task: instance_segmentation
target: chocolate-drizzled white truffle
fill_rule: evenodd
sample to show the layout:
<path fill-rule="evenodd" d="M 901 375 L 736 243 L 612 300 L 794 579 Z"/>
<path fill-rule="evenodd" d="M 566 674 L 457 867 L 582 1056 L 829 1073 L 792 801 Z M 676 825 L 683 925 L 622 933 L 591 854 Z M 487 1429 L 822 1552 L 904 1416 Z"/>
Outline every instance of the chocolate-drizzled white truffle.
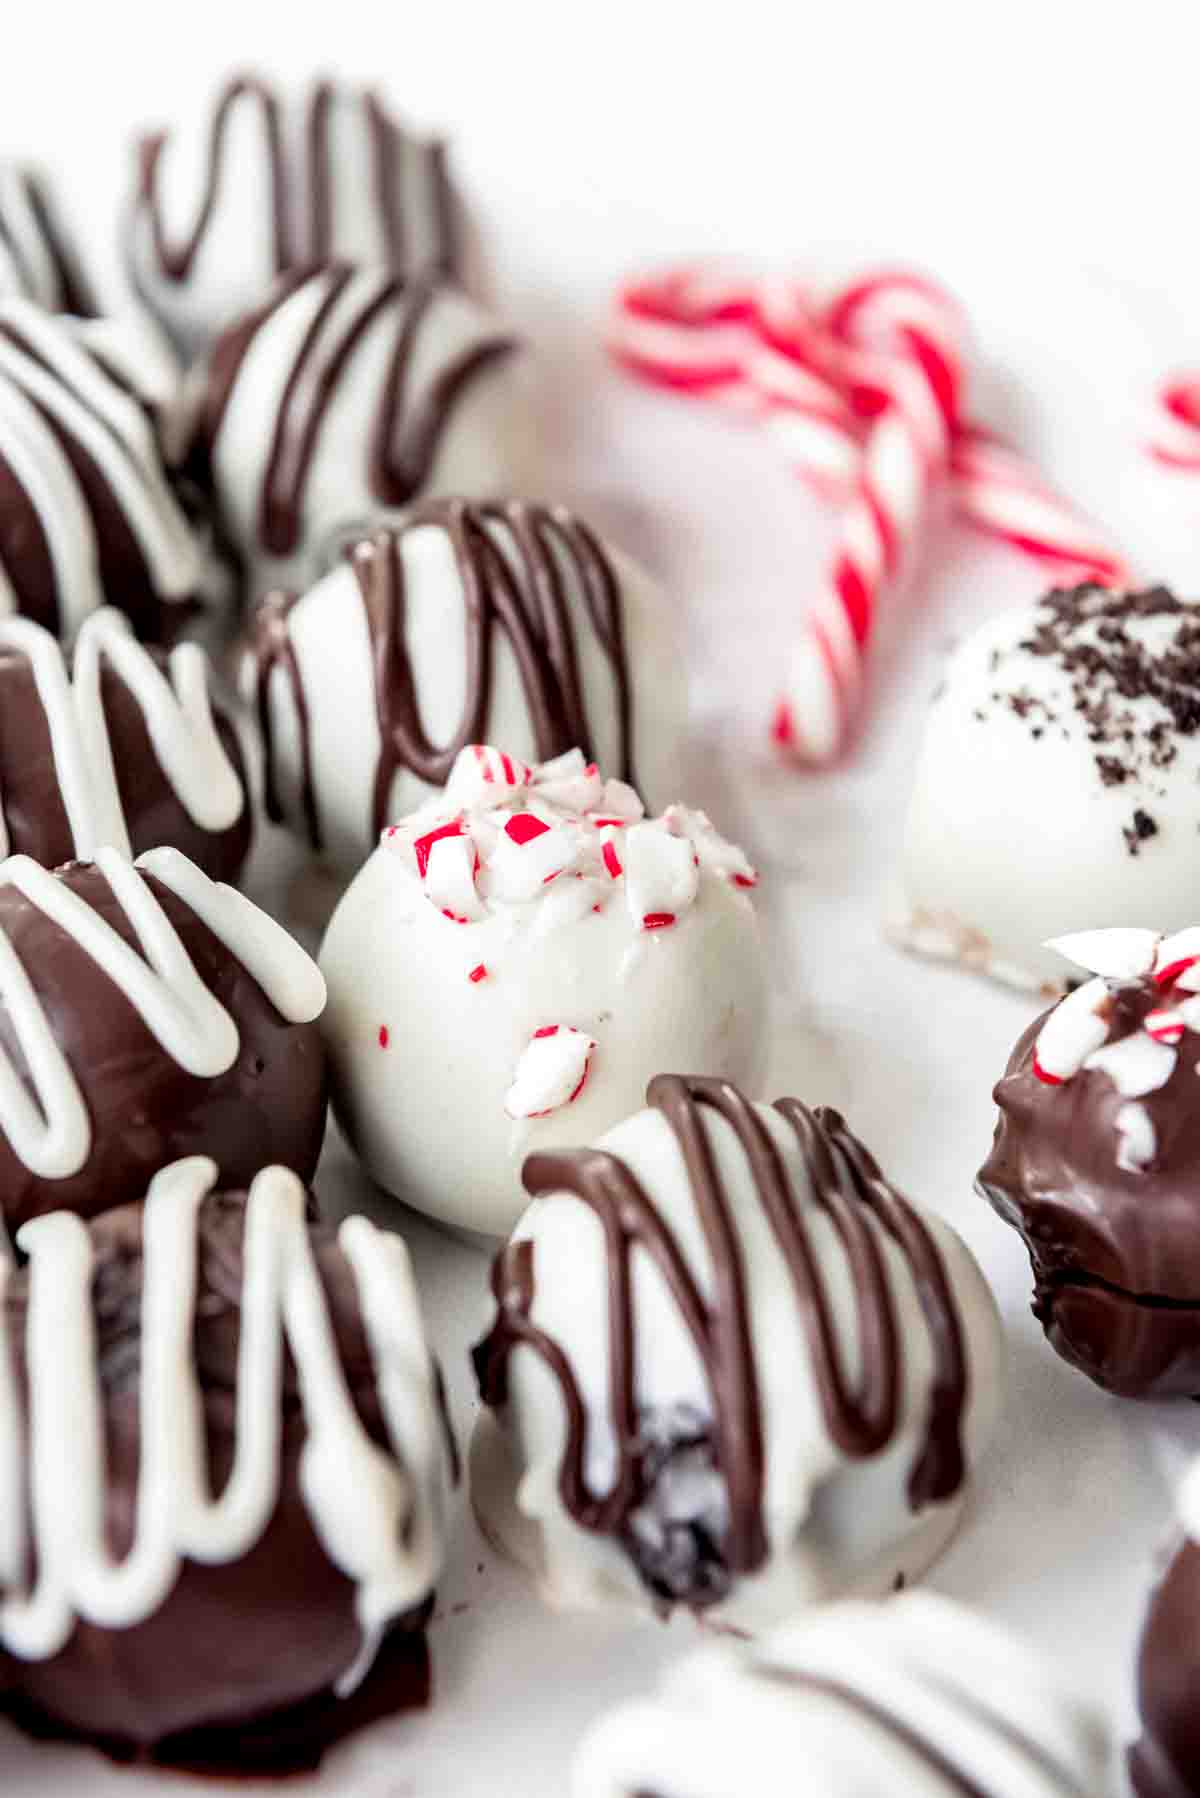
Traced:
<path fill-rule="evenodd" d="M 340 258 L 378 266 L 406 279 L 435 275 L 454 281 L 462 276 L 464 233 L 442 143 L 408 134 L 374 93 L 323 80 L 292 95 L 245 74 L 232 77 L 212 100 L 206 126 L 142 136 L 137 147 L 137 176 L 125 223 L 125 265 L 135 287 L 186 355 L 204 352 L 224 327 L 253 305 L 278 274 Z"/>
<path fill-rule="evenodd" d="M 1103 1719 L 1049 1665 L 1004 1631 L 959 1606 L 927 1594 L 910 1594 L 881 1605 L 845 1602 L 778 1630 L 756 1645 L 709 1647 L 690 1655 L 669 1672 L 657 1697 L 622 1705 L 599 1722 L 583 1741 L 575 1762 L 571 1798 L 793 1798 L 800 1791 L 840 1798 L 1102 1798 L 1110 1791 L 1109 1744 Z"/>
<path fill-rule="evenodd" d="M 503 1236 L 522 1210 L 519 1167 L 526 1150 L 588 1139 L 640 1105 L 647 1080 L 661 1067 L 686 1063 L 758 1088 L 766 1053 L 766 968 L 750 892 L 756 876 L 741 852 L 720 838 L 704 815 L 679 805 L 650 820 L 631 787 L 604 777 L 577 751 L 532 769 L 495 748 L 464 749 L 444 793 L 393 828 L 345 891 L 320 953 L 331 996 L 326 1021 L 339 1120 L 370 1173 L 385 1188 L 432 1215 L 464 1228 Z"/>
<path fill-rule="evenodd" d="M 1048 992 L 1062 991 L 1070 971 L 1046 940 L 1090 928 L 1152 923 L 1168 933 L 1193 923 L 1200 875 L 1200 834 L 1196 798 L 1200 776 L 1200 610 L 1159 589 L 1135 594 L 1086 587 L 1051 594 L 1033 607 L 1008 612 L 984 625 L 953 655 L 931 712 L 909 815 L 902 876 L 905 895 L 894 933 L 905 946 Z"/>
<path fill-rule="evenodd" d="M 691 1611 L 751 1631 L 786 1618 L 797 1606 L 847 1593 L 881 1594 L 922 1574 L 953 1534 L 999 1405 L 1002 1340 L 995 1304 L 976 1264 L 954 1231 L 901 1198 L 835 1112 L 810 1113 L 795 1099 L 756 1105 L 723 1080 L 661 1075 L 649 1084 L 648 1106 L 587 1147 L 531 1154 L 523 1169 L 532 1203 L 493 1268 L 494 1321 L 474 1355 L 484 1405 L 472 1456 L 472 1497 L 484 1530 L 533 1572 L 550 1602 Z"/>
<path fill-rule="evenodd" d="M 97 310 L 95 298 L 70 237 L 58 211 L 46 178 L 38 171 L 13 160 L 0 161 L 0 298 L 25 297 L 50 312 L 65 312 L 81 317 L 93 317 Z"/>
<path fill-rule="evenodd" d="M 251 594 L 305 586 L 322 571 L 322 554 L 331 536 L 354 521 L 405 508 L 421 498 L 451 492 L 487 494 L 525 489 L 535 433 L 529 410 L 527 358 L 519 341 L 455 289 L 430 278 L 408 282 L 372 267 L 341 263 L 282 276 L 264 303 L 230 327 L 213 350 L 199 434 L 225 529 L 245 565 Z"/>
<path fill-rule="evenodd" d="M 183 606 L 202 592 L 206 575 L 201 547 L 169 483 L 155 412 L 159 403 L 169 404 L 158 361 L 147 365 L 152 384 L 141 387 L 131 333 L 119 327 L 52 316 L 27 299 L 0 302 L 0 612 L 19 611 L 63 636 L 72 637 L 86 615 L 107 602 L 128 613 L 140 637 L 170 635 Z"/>
<path fill-rule="evenodd" d="M 299 829 L 334 866 L 358 868 L 389 820 L 407 814 L 445 783 L 461 750 L 472 742 L 500 742 L 526 763 L 550 759 L 576 746 L 659 803 L 682 789 L 683 688 L 667 601 L 647 575 L 596 537 L 582 520 L 563 509 L 516 501 L 481 505 L 457 498 L 419 506 L 399 525 L 352 544 L 334 568 L 303 596 L 277 595 L 263 602 L 254 617 L 253 695 L 267 750 L 267 811 Z"/>

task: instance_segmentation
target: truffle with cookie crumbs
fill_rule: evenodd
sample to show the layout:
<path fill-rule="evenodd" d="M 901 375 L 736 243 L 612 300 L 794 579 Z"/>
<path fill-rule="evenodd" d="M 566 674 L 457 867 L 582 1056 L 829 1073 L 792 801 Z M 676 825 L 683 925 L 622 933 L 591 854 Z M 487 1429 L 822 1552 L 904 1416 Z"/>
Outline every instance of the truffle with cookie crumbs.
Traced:
<path fill-rule="evenodd" d="M 1154 921 L 1170 932 L 1191 922 L 1200 874 L 1200 609 L 1160 587 L 1136 593 L 1084 586 L 1050 593 L 1033 607 L 1003 613 L 980 628 L 954 653 L 930 715 L 909 814 L 902 870 L 903 896 L 891 931 L 904 946 L 1049 993 L 1064 991 L 1069 970 L 1045 942 L 1070 930 Z"/>

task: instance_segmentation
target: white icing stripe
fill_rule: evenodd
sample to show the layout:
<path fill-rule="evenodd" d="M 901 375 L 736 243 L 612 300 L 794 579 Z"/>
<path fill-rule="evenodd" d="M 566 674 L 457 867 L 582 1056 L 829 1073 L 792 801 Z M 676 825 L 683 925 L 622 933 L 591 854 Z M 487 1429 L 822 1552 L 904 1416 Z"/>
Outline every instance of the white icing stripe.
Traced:
<path fill-rule="evenodd" d="M 176 893 L 244 966 L 285 1020 L 310 1021 L 324 1006 L 324 982 L 316 966 L 295 941 L 240 894 L 211 881 L 175 850 L 152 851 L 135 865 L 112 848 L 102 848 L 94 858 L 138 939 L 141 955 L 62 880 L 23 855 L 0 862 L 0 882 L 14 886 L 105 972 L 164 1050 L 180 1066 L 197 1077 L 217 1077 L 234 1064 L 240 1045 L 236 1022 L 200 978 L 160 904 L 138 870 L 143 868 Z M 7 937 L 0 933 L 0 993 L 29 1071 L 36 1099 L 32 1099 L 10 1057 L 0 1049 L 0 1127 L 19 1159 L 42 1179 L 68 1178 L 84 1167 L 91 1145 L 91 1125 L 79 1086 L 25 969 Z"/>
<path fill-rule="evenodd" d="M 18 1241 L 30 1259 L 26 1344 L 29 1428 L 29 1544 L 18 1537 L 27 1502 L 16 1426 L 22 1406 L 10 1353 L 0 1355 L 0 1581 L 10 1589 L 0 1608 L 0 1644 L 24 1659 L 47 1659 L 63 1649 L 78 1618 L 109 1629 L 132 1628 L 154 1614 L 170 1596 L 183 1559 L 229 1566 L 261 1541 L 279 1501 L 280 1407 L 285 1341 L 295 1364 L 307 1432 L 300 1463 L 300 1487 L 315 1531 L 332 1562 L 355 1584 L 365 1649 L 342 1683 L 366 1671 L 386 1624 L 427 1597 L 442 1562 L 448 1472 L 440 1432 L 434 1374 L 425 1345 L 407 1251 L 360 1218 L 341 1233 L 357 1284 L 386 1424 L 402 1463 L 374 1443 L 359 1420 L 341 1364 L 307 1224 L 303 1183 L 282 1167 L 262 1170 L 246 1201 L 234 1467 L 219 1499 L 210 1495 L 200 1386 L 193 1359 L 200 1205 L 217 1180 L 215 1163 L 197 1156 L 163 1169 L 150 1186 L 145 1207 L 139 1420 L 141 1444 L 134 1542 L 124 1561 L 114 1562 L 104 1541 L 105 1475 L 89 1234 L 81 1220 L 61 1212 L 26 1225 Z M 32 1591 L 16 1584 L 29 1548 L 37 1570 Z"/>
<path fill-rule="evenodd" d="M 102 603 L 98 551 L 91 513 L 73 470 L 57 438 L 19 384 L 0 375 L 0 452 L 36 512 L 46 543 L 53 573 L 62 635 L 71 637 L 83 617 Z"/>
<path fill-rule="evenodd" d="M 241 782 L 221 743 L 211 711 L 208 658 L 196 644 L 181 644 L 170 654 L 168 679 L 136 638 L 126 616 L 108 606 L 93 614 L 81 628 L 74 655 L 73 680 L 78 727 L 90 765 L 104 770 L 105 799 L 110 795 L 114 814 L 113 827 L 123 830 L 110 737 L 101 697 L 102 663 L 108 661 L 141 710 L 160 768 L 191 820 L 200 828 L 215 832 L 229 829 L 240 817 L 245 801 Z M 112 835 L 97 834 L 96 842 L 121 841 Z M 77 854 L 86 855 L 89 851 L 77 845 Z"/>
<path fill-rule="evenodd" d="M 19 387 L 82 447 L 102 471 L 145 558 L 155 592 L 165 600 L 184 600 L 197 590 L 202 574 L 197 543 L 167 484 L 152 427 L 140 405 L 102 370 L 62 325 L 31 302 L 13 298 L 0 307 L 0 327 L 9 327 L 29 345 L 32 355 L 0 336 L 0 372 Z"/>
<path fill-rule="evenodd" d="M 285 929 L 241 893 L 227 884 L 215 882 L 178 850 L 161 848 L 144 853 L 134 865 L 155 877 L 176 894 L 239 960 L 282 1016 L 290 1022 L 310 1022 L 319 1016 L 326 1005 L 326 984 L 315 962 Z"/>
<path fill-rule="evenodd" d="M 54 311 L 61 305 L 63 297 L 56 263 L 32 204 L 28 171 L 19 164 L 10 161 L 0 164 L 0 293 L 16 292 L 23 295 Z"/>

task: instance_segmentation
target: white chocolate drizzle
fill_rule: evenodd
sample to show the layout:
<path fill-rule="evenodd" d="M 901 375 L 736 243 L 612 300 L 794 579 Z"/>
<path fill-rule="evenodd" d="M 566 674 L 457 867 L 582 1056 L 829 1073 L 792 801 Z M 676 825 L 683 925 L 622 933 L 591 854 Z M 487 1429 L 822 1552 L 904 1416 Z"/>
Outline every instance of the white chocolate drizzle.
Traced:
<path fill-rule="evenodd" d="M 307 1433 L 298 1478 L 310 1522 L 328 1558 L 355 1586 L 363 1649 L 338 1686 L 344 1693 L 368 1670 L 388 1624 L 426 1599 L 442 1565 L 450 1477 L 448 1448 L 407 1249 L 361 1217 L 344 1222 L 337 1238 L 353 1273 L 391 1454 L 372 1440 L 358 1417 L 339 1357 L 305 1214 L 305 1188 L 293 1173 L 275 1166 L 259 1172 L 246 1199 L 233 1470 L 220 1496 L 213 1500 L 205 1452 L 204 1397 L 194 1363 L 193 1334 L 198 1292 L 198 1214 L 218 1175 L 213 1161 L 192 1156 L 156 1175 L 144 1207 L 139 1466 L 134 1542 L 123 1560 L 113 1559 L 105 1540 L 104 1416 L 92 1299 L 93 1256 L 88 1227 L 71 1213 L 58 1212 L 24 1225 L 17 1242 L 29 1258 L 25 1351 L 27 1393 L 21 1398 L 3 1298 L 12 1266 L 0 1266 L 0 1592 L 0 1644 L 20 1659 L 47 1660 L 66 1646 L 78 1619 L 112 1631 L 137 1627 L 167 1602 L 185 1559 L 211 1566 L 235 1563 L 261 1542 L 280 1497 L 281 1405 L 285 1342 L 295 1364 Z"/>
<path fill-rule="evenodd" d="M 110 732 L 102 698 L 101 677 L 106 662 L 131 695 L 142 714 L 158 765 L 189 818 L 200 828 L 216 833 L 233 827 L 246 803 L 241 781 L 220 740 L 210 704 L 208 656 L 196 644 L 181 644 L 170 653 L 166 673 L 135 637 L 128 618 L 114 608 L 104 607 L 88 616 L 78 634 L 70 676 L 57 638 L 27 618 L 0 618 L 0 647 L 27 658 L 49 733 L 56 778 L 77 859 L 90 859 L 103 844 L 131 853 L 127 825 L 122 810 Z M 9 839 L 0 802 L 0 856 L 9 853 Z"/>
<path fill-rule="evenodd" d="M 110 846 L 97 851 L 95 861 L 134 931 L 141 952 L 130 945 L 62 879 L 23 855 L 0 862 L 0 883 L 14 886 L 99 966 L 135 1011 L 166 1054 L 191 1075 L 214 1078 L 232 1067 L 240 1047 L 235 1020 L 203 982 L 142 872 L 152 875 L 180 898 L 239 960 L 286 1021 L 305 1022 L 319 1015 L 325 1000 L 324 982 L 314 962 L 286 932 L 234 889 L 212 881 L 177 850 L 151 850 L 134 864 Z M 0 993 L 27 1068 L 35 1096 L 31 1096 L 13 1059 L 0 1049 L 0 1128 L 25 1166 L 43 1179 L 70 1178 L 85 1165 L 91 1146 L 91 1123 L 77 1076 L 67 1060 L 25 968 L 7 936 L 0 932 Z"/>

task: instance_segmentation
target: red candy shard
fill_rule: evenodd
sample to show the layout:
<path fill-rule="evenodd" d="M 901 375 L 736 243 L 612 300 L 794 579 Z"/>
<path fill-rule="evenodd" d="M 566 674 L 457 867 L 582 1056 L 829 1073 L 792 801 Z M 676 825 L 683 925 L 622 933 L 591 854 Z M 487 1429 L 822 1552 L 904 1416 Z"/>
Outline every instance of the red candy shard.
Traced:
<path fill-rule="evenodd" d="M 1165 987 L 1175 982 L 1200 959 L 1194 956 L 1188 956 L 1180 959 L 1155 973 L 1153 978 L 1156 985 L 1160 987 Z"/>
<path fill-rule="evenodd" d="M 612 842 L 606 842 L 603 847 L 602 856 L 603 863 L 610 876 L 615 880 L 621 877 L 623 871 L 622 865 Z"/>
<path fill-rule="evenodd" d="M 378 1041 L 381 1049 L 385 1049 L 389 1046 L 390 1034 L 387 1025 L 381 1025 L 378 1034 Z"/>
<path fill-rule="evenodd" d="M 654 930 L 667 928 L 673 926 L 676 921 L 675 914 L 668 912 L 655 912 L 644 915 L 642 922 L 642 928 L 646 930 Z"/>
<path fill-rule="evenodd" d="M 468 974 L 468 978 L 471 983 L 478 983 L 487 978 L 488 972 L 486 965 L 481 963 L 476 965 Z"/>
<path fill-rule="evenodd" d="M 791 709 L 786 701 L 780 701 L 776 709 L 772 723 L 771 735 L 774 742 L 781 747 L 788 748 L 795 743 L 795 727 Z"/>
<path fill-rule="evenodd" d="M 555 1025 L 541 1027 L 533 1033 L 535 1040 L 554 1036 L 558 1033 L 559 1027 L 556 1023 Z"/>
<path fill-rule="evenodd" d="M 1032 1071 L 1039 1080 L 1050 1086 L 1055 1086 L 1063 1084 L 1062 1078 L 1050 1073 L 1042 1066 L 1035 1053 L 1032 1059 Z"/>
<path fill-rule="evenodd" d="M 430 856 L 434 843 L 445 838 L 465 835 L 462 820 L 458 819 L 434 830 L 415 840 L 414 847 L 419 875 L 423 880 L 427 875 Z"/>
<path fill-rule="evenodd" d="M 522 846 L 548 832 L 551 827 L 532 813 L 517 813 L 507 821 L 504 827 L 506 835 L 516 844 Z"/>
<path fill-rule="evenodd" d="M 739 873 L 734 874 L 733 879 L 734 885 L 741 888 L 751 889 L 757 886 L 759 878 L 756 871 L 749 876 Z"/>

